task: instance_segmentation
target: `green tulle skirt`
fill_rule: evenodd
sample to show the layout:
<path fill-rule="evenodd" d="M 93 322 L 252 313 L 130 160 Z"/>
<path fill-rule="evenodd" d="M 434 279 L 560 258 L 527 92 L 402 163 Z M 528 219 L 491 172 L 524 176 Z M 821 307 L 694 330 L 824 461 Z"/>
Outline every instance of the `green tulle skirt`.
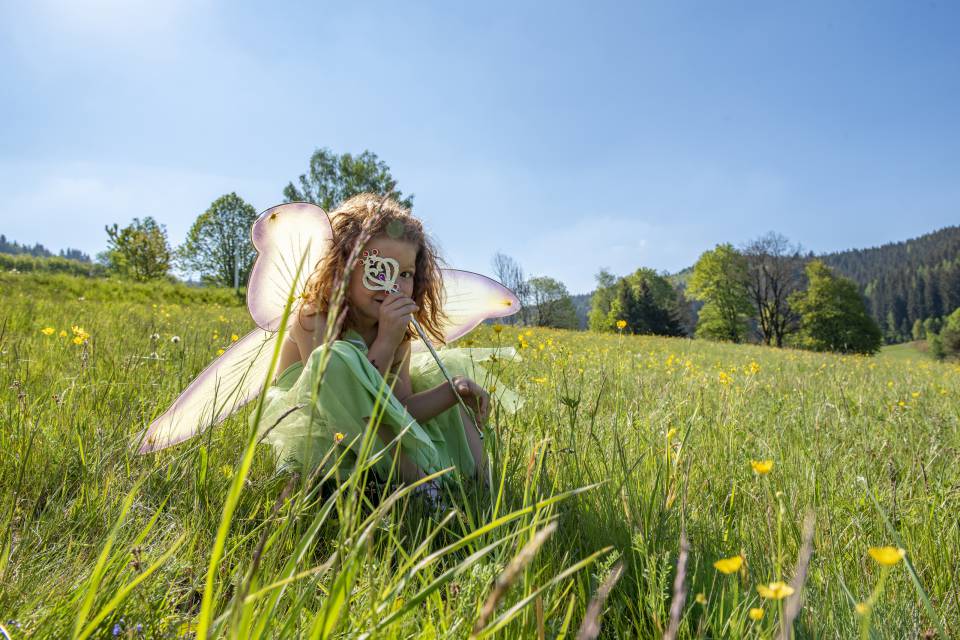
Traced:
<path fill-rule="evenodd" d="M 374 411 L 378 396 L 383 425 L 394 435 L 407 428 L 400 441 L 401 449 L 420 469 L 429 474 L 451 466 L 463 477 L 473 476 L 477 463 L 470 452 L 458 404 L 429 420 L 419 424 L 385 385 L 381 373 L 366 359 L 367 347 L 358 333 L 349 332 L 330 346 L 330 356 L 321 381 L 319 368 L 326 347 L 319 346 L 304 363 L 295 363 L 281 373 L 274 385 L 268 389 L 264 411 L 258 427 L 259 435 L 275 449 L 280 467 L 311 472 L 320 464 L 327 468 L 336 464 L 337 475 L 343 477 L 353 471 L 363 434 Z M 478 363 L 486 361 L 506 361 L 520 359 L 512 347 L 442 349 L 437 352 L 451 376 L 465 375 L 492 392 L 491 397 L 501 411 L 514 413 L 522 403 L 521 399 Z M 411 354 L 410 377 L 414 394 L 447 382 L 430 352 Z M 372 467 L 381 480 L 389 475 L 393 462 L 388 454 Z M 386 445 L 377 438 L 374 451 Z"/>

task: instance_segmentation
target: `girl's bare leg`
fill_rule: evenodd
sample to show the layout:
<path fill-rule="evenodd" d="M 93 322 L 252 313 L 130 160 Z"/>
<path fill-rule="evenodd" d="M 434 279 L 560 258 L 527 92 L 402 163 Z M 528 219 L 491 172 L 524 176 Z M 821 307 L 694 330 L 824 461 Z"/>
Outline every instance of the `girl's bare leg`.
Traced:
<path fill-rule="evenodd" d="M 475 424 L 473 420 L 460 405 L 458 410 L 462 419 L 464 427 L 464 431 L 471 453 L 476 464 L 476 474 L 478 478 L 486 480 L 487 474 L 487 460 L 482 440 Z"/>
<path fill-rule="evenodd" d="M 425 476 L 424 474 L 408 456 L 402 451 L 398 442 L 391 453 L 394 458 L 397 462 L 397 466 L 401 480 L 405 483 L 410 484 Z M 378 428 L 377 432 L 380 439 L 385 445 L 393 440 L 395 436 L 385 424 L 381 423 Z"/>

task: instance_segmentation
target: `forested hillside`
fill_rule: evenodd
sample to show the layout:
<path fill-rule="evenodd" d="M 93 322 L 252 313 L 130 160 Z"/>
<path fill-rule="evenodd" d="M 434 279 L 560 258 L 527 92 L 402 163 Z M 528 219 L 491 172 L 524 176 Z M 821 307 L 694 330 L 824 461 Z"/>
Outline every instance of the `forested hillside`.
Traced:
<path fill-rule="evenodd" d="M 944 317 L 960 306 L 960 227 L 953 226 L 913 239 L 866 249 L 857 249 L 822 255 L 821 259 L 830 267 L 857 282 L 868 301 L 871 314 L 880 324 L 888 340 L 898 341 L 910 339 L 912 328 L 917 320 Z"/>

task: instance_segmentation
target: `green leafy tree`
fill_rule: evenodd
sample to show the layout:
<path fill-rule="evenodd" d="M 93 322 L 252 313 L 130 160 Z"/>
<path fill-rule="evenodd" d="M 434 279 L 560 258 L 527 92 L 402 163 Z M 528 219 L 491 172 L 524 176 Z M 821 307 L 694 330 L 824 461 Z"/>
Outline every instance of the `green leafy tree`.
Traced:
<path fill-rule="evenodd" d="M 310 202 L 330 211 L 345 200 L 355 195 L 366 192 L 382 195 L 392 194 L 404 207 L 413 208 L 413 195 L 403 199 L 402 192 L 395 190 L 396 183 L 387 164 L 378 158 L 376 154 L 367 150 L 356 156 L 346 153 L 338 155 L 326 148 L 315 150 L 311 158 L 308 173 L 300 175 L 297 187 L 291 181 L 283 190 L 284 199 L 289 202 L 295 201 Z"/>
<path fill-rule="evenodd" d="M 575 307 L 567 289 L 563 283 L 549 277 L 532 277 L 527 283 L 534 316 L 534 323 L 538 326 L 546 326 L 558 328 L 576 329 L 578 325 Z"/>
<path fill-rule="evenodd" d="M 721 244 L 702 254 L 695 265 L 687 287 L 687 292 L 692 298 L 705 302 L 700 311 L 695 336 L 708 339 L 741 342 L 747 332 L 747 320 L 753 311 L 747 288 L 747 261 L 731 244 Z"/>
<path fill-rule="evenodd" d="M 250 230 L 257 216 L 255 208 L 234 193 L 230 193 L 215 200 L 207 210 L 199 216 L 188 232 L 185 242 L 178 251 L 179 262 L 187 270 L 199 273 L 204 282 L 226 286 L 238 286 L 247 282 L 256 253 L 251 241 Z"/>
<path fill-rule="evenodd" d="M 121 229 L 115 224 L 105 227 L 108 237 L 108 249 L 97 257 L 105 264 L 110 271 L 124 277 L 140 281 L 144 281 L 165 277 L 171 266 L 172 255 L 164 226 L 157 223 L 153 218 L 148 216 L 141 220 L 135 217 L 131 224 Z"/>
<path fill-rule="evenodd" d="M 836 276 L 824 263 L 814 259 L 805 267 L 809 284 L 807 290 L 793 293 L 789 301 L 791 308 L 800 315 L 800 329 L 798 339 L 798 346 L 818 351 L 830 351 L 872 354 L 879 351 L 883 337 L 879 326 L 868 314 L 864 300 L 854 282 L 846 278 Z"/>
<path fill-rule="evenodd" d="M 592 331 L 608 331 L 613 330 L 610 320 L 610 312 L 615 293 L 616 277 L 603 267 L 595 277 L 597 286 L 591 298 L 591 309 L 588 315 L 588 328 Z"/>
<path fill-rule="evenodd" d="M 943 324 L 943 328 L 939 334 L 944 355 L 948 357 L 955 358 L 960 357 L 960 308 L 956 308 L 946 319 Z"/>

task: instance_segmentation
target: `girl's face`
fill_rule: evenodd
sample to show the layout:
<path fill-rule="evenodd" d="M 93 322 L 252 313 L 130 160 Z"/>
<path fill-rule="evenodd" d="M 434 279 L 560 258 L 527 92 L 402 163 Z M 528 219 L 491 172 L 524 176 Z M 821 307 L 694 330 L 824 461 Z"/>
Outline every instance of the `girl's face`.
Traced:
<path fill-rule="evenodd" d="M 397 261 L 399 266 L 396 282 L 400 295 L 413 298 L 415 268 L 418 246 L 410 241 L 393 239 L 385 235 L 377 235 L 368 242 L 364 249 L 370 252 L 376 250 L 381 257 L 391 258 Z M 359 265 L 355 265 L 351 272 L 348 294 L 350 304 L 359 321 L 368 328 L 379 321 L 379 305 L 390 295 L 399 295 L 380 290 L 370 290 L 363 284 L 363 268 Z"/>

